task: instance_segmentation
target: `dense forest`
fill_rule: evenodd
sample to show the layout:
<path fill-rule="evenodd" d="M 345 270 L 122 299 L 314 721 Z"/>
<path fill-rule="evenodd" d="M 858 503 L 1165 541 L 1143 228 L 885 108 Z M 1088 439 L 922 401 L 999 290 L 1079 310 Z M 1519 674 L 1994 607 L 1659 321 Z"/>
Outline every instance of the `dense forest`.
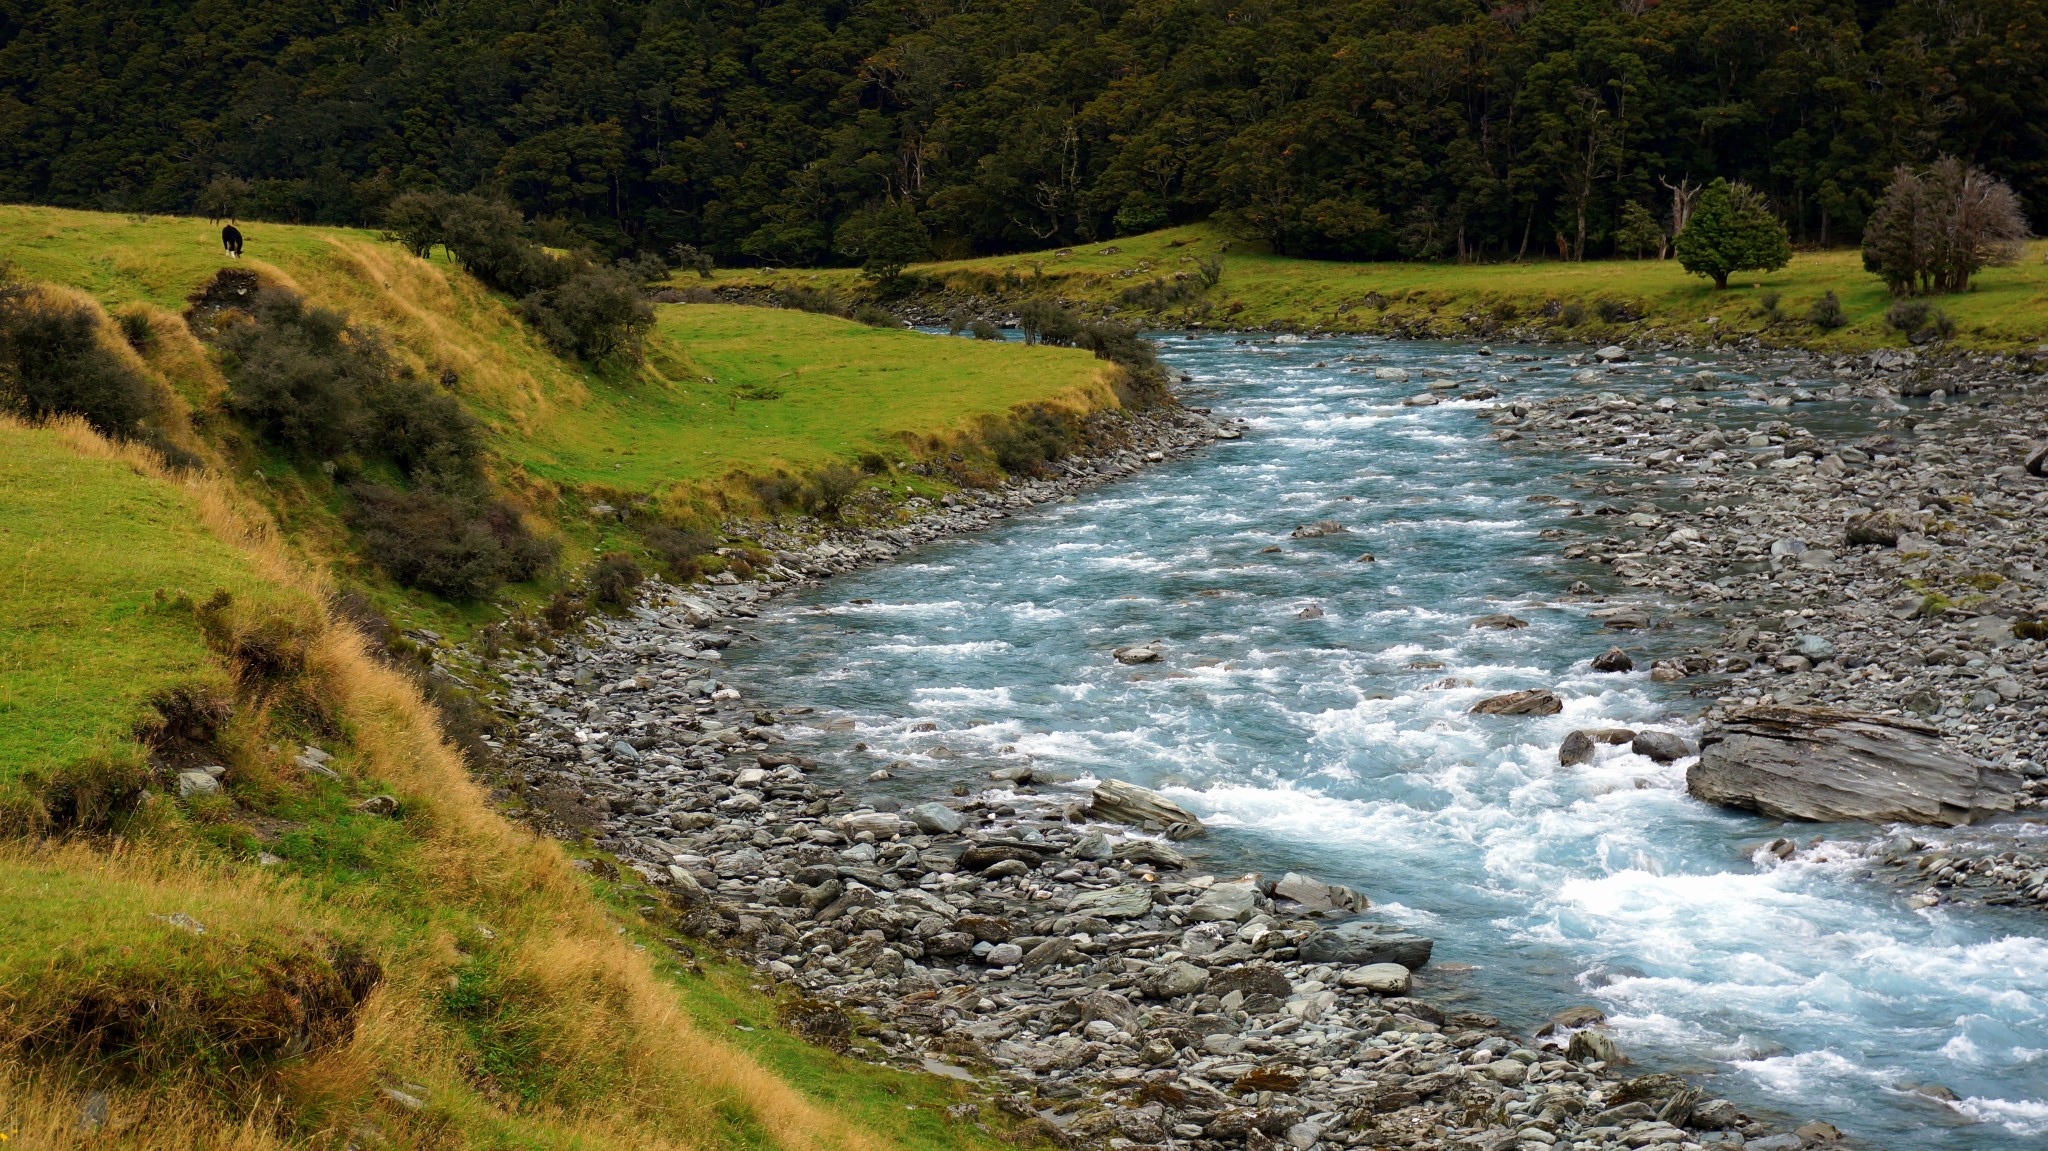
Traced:
<path fill-rule="evenodd" d="M 846 222 L 882 207 L 914 210 L 939 255 L 1044 248 L 1208 217 L 1302 255 L 1488 260 L 1640 250 L 1645 217 L 1668 222 L 1674 185 L 1696 188 L 1719 175 L 1755 186 L 1804 244 L 1855 243 L 1894 165 L 1953 152 L 2010 181 L 2036 220 L 2048 218 L 2048 4 L 2040 0 L 700 0 L 61 0 L 0 0 L 0 198 L 133 211 L 184 212 L 221 176 L 247 181 L 240 216 L 304 222 L 371 223 L 404 190 L 482 191 L 511 198 L 549 234 L 619 253 L 696 245 L 726 264 L 844 262 Z"/>

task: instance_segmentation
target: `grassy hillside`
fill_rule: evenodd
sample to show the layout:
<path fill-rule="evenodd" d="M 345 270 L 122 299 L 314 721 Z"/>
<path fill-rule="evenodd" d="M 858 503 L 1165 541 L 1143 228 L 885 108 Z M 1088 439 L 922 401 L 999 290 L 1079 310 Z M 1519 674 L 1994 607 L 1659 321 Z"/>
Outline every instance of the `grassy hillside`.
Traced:
<path fill-rule="evenodd" d="M 574 870 L 562 849 L 498 818 L 410 684 L 321 608 L 330 589 L 295 563 L 254 510 L 217 479 L 170 476 L 141 452 L 111 445 L 76 424 L 37 428 L 1 421 L 0 619 L 8 620 L 0 856 L 0 1126 L 22 1147 L 567 1146 L 634 1148 L 962 1148 L 994 1145 L 977 1128 L 944 1120 L 959 1085 L 878 1071 L 774 1032 L 775 1009 L 737 970 L 669 955 L 670 913 L 647 889 L 607 884 Z M 218 793 L 181 795 L 174 767 L 223 766 Z M 333 755 L 319 771 L 296 761 L 309 743 Z"/>
<path fill-rule="evenodd" d="M 1088 407 L 1111 403 L 1102 364 L 1085 353 L 1064 349 L 1002 349 L 885 330 L 803 312 L 697 304 L 661 305 L 642 371 L 595 371 L 552 354 L 503 301 L 451 266 L 444 252 L 420 261 L 368 231 L 249 223 L 242 266 L 267 271 L 315 301 L 377 324 L 423 368 L 454 371 L 458 394 L 494 428 L 493 449 L 501 463 L 549 482 L 651 491 L 716 482 L 732 472 L 853 459 L 863 451 L 904 452 L 906 437 L 968 432 L 980 419 L 1032 401 Z M 23 206 L 0 206 L 0 251 L 25 277 L 81 289 L 113 311 L 144 306 L 166 314 L 180 312 L 189 296 L 225 265 L 214 225 L 188 218 L 126 216 Z"/>
<path fill-rule="evenodd" d="M 226 413 L 218 361 L 176 313 L 223 262 L 205 223 L 0 208 L 0 249 L 22 273 L 148 320 L 140 369 L 177 398 L 176 438 L 212 467 L 180 473 L 70 421 L 32 427 L 0 416 L 0 1135 L 24 1147 L 455 1147 L 971 1149 L 1003 1145 L 1004 1118 L 985 1107 L 987 1130 L 946 1115 L 967 1096 L 960 1083 L 888 1072 L 800 1041 L 777 1026 L 781 1005 L 743 969 L 674 946 L 684 910 L 600 859 L 579 867 L 563 846 L 507 821 L 450 743 L 417 678 L 333 615 L 341 588 L 363 589 L 410 622 L 455 610 L 380 581 L 356 556 L 339 486 L 317 467 L 265 454 Z M 1079 353 L 968 345 L 797 313 L 718 306 L 664 306 L 645 373 L 597 373 L 559 360 L 531 338 L 504 304 L 446 265 L 415 260 L 363 232 L 250 227 L 250 267 L 381 328 L 418 370 L 454 369 L 461 399 L 490 423 L 489 466 L 499 486 L 586 553 L 610 542 L 582 519 L 580 494 L 701 492 L 743 472 L 908 451 L 1026 402 L 1093 407 L 1115 402 L 1095 361 Z"/>
<path fill-rule="evenodd" d="M 1072 300 L 1119 306 L 1121 313 L 1167 326 L 1187 323 L 1453 334 L 1535 325 L 1560 338 L 1597 338 L 1653 329 L 1698 340 L 1753 334 L 1773 342 L 1847 351 L 1907 343 L 1883 318 L 1891 300 L 1854 251 L 1797 253 L 1788 267 L 1769 274 L 1739 273 L 1720 293 L 1670 260 L 1627 260 L 1574 263 L 1545 260 L 1519 264 L 1346 263 L 1275 256 L 1203 224 L 1057 251 L 922 265 L 913 268 L 923 283 L 961 295 L 1014 295 L 1046 290 Z M 1973 347 L 2028 348 L 2048 337 L 2048 243 L 2035 242 L 2014 267 L 1986 269 L 1970 293 L 1931 299 L 1957 324 L 1960 342 Z M 1221 278 L 1216 286 L 1160 309 L 1126 296 L 1153 280 L 1194 275 L 1198 258 L 1221 258 Z M 1850 323 L 1825 332 L 1804 321 L 1812 302 L 1832 289 Z M 850 272 L 731 274 L 738 282 L 856 282 Z M 1608 320 L 1599 314 L 1602 300 L 1624 305 L 1638 319 Z M 1576 302 L 1585 316 L 1570 328 L 1549 312 Z M 1780 298 L 1777 317 L 1761 312 L 1763 296 L 1774 291 Z"/>

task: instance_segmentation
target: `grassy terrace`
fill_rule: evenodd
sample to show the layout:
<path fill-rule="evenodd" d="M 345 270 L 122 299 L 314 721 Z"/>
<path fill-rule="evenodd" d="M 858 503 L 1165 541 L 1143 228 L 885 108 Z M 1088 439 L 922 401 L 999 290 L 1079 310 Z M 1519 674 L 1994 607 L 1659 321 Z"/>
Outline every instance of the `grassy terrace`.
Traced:
<path fill-rule="evenodd" d="M 1579 303 L 1591 314 L 1601 300 L 1629 303 L 1642 322 L 1603 323 L 1594 315 L 1577 334 L 1594 339 L 1648 326 L 1697 338 L 1755 333 L 1769 341 L 1845 351 L 1906 344 L 1883 320 L 1891 300 L 1854 251 L 1799 252 L 1788 267 L 1766 275 L 1739 273 L 1724 293 L 1669 260 L 1626 260 L 1577 263 L 1542 260 L 1519 264 L 1349 263 L 1268 255 L 1258 243 L 1231 239 L 1210 225 L 1194 225 L 1055 252 L 918 265 L 913 271 L 965 292 L 1000 283 L 1008 294 L 1046 289 L 1068 299 L 1115 305 L 1120 294 L 1155 277 L 1191 272 L 1198 257 L 1221 256 L 1222 281 L 1192 306 L 1209 305 L 1205 324 L 1367 330 L 1457 326 L 1468 313 L 1512 325 L 1538 323 L 1548 302 Z M 2015 266 L 1984 270 L 1971 293 L 1931 299 L 1955 321 L 1965 346 L 2029 348 L 2048 337 L 2048 242 L 2034 242 Z M 1803 321 L 1811 303 L 1829 289 L 1837 293 L 1850 323 L 1826 333 Z M 852 272 L 732 273 L 753 283 L 804 282 L 854 284 Z M 1186 323 L 1191 315 L 1186 305 L 1136 314 L 1163 325 Z M 1759 312 L 1764 293 L 1778 292 L 1780 318 Z"/>
<path fill-rule="evenodd" d="M 642 371 L 593 371 L 552 355 L 516 318 L 506 303 L 454 270 L 443 252 L 424 262 L 362 230 L 249 223 L 243 266 L 271 269 L 315 301 L 380 325 L 425 369 L 455 371 L 458 392 L 496 431 L 493 447 L 500 461 L 546 482 L 637 491 L 716 483 L 732 472 L 803 468 L 872 451 L 901 454 L 905 439 L 969 432 L 981 419 L 1033 401 L 1087 408 L 1112 403 L 1100 361 L 1070 349 L 996 347 L 866 327 L 846 320 L 792 311 L 719 305 L 661 305 Z M 0 250 L 24 276 L 84 290 L 113 311 L 142 304 L 171 313 L 223 265 L 215 227 L 203 221 L 0 205 Z"/>

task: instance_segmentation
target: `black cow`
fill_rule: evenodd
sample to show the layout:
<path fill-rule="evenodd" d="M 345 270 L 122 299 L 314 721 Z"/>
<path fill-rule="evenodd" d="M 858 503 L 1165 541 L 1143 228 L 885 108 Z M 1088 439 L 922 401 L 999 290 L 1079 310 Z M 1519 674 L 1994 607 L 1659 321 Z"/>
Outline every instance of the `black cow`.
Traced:
<path fill-rule="evenodd" d="M 224 249 L 228 257 L 238 259 L 242 253 L 243 243 L 243 236 L 234 225 L 230 224 L 223 227 L 221 235 Z"/>

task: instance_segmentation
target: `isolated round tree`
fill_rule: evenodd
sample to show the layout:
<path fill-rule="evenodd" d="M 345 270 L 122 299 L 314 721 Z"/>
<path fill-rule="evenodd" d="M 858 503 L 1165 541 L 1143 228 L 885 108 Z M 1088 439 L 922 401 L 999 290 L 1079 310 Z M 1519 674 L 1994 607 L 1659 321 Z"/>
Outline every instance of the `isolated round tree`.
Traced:
<path fill-rule="evenodd" d="M 1757 193 L 1743 185 L 1717 178 L 1701 192 L 1686 226 L 1673 243 L 1674 253 L 1686 271 L 1711 278 L 1717 290 L 1726 289 L 1729 275 L 1739 271 L 1770 271 L 1787 265 L 1791 254 L 1788 234 Z"/>

